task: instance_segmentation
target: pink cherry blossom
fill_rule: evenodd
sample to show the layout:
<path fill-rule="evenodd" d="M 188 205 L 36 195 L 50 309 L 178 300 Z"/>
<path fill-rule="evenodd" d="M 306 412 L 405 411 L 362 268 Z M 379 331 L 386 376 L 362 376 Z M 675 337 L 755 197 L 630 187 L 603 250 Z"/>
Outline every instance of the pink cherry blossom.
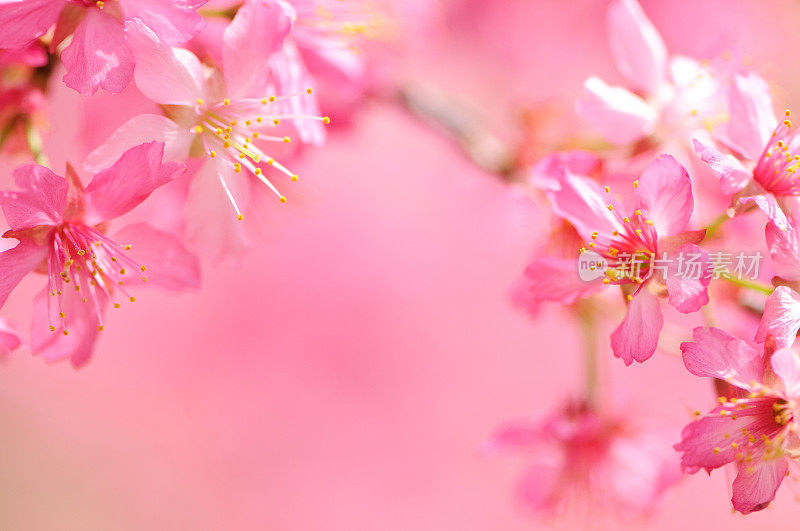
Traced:
<path fill-rule="evenodd" d="M 700 156 L 719 177 L 722 193 L 734 195 L 733 211 L 739 212 L 752 205 L 760 208 L 779 229 L 786 230 L 789 224 L 787 216 L 793 209 L 792 204 L 800 194 L 800 186 L 797 181 L 796 172 L 800 164 L 796 141 L 796 129 L 789 118 L 791 111 L 785 111 L 785 119 L 779 122 L 774 113 L 768 85 L 756 74 L 734 75 L 728 91 L 729 121 L 715 130 L 716 144 L 695 140 L 695 149 Z"/>
<path fill-rule="evenodd" d="M 517 489 L 520 500 L 529 508 L 537 512 L 551 514 L 582 509 L 574 506 L 575 502 L 620 517 L 634 517 L 646 515 L 652 510 L 665 490 L 673 484 L 680 475 L 677 459 L 666 449 L 663 438 L 658 432 L 641 428 L 620 417 L 595 411 L 584 403 L 571 403 L 540 422 L 524 421 L 511 422 L 501 427 L 488 442 L 487 449 L 494 453 L 514 453 L 524 455 L 530 461 Z"/>
<path fill-rule="evenodd" d="M 86 169 L 95 171 L 112 161 L 132 145 L 154 138 L 166 142 L 166 160 L 184 160 L 188 157 L 199 157 L 205 162 L 193 179 L 189 202 L 203 210 L 200 216 L 208 220 L 208 209 L 217 204 L 216 197 L 229 204 L 227 216 L 218 207 L 213 210 L 223 218 L 211 216 L 211 222 L 218 226 L 243 219 L 253 185 L 265 186 L 283 203 L 287 199 L 267 176 L 268 171 L 282 174 L 287 181 L 298 181 L 298 176 L 276 160 L 276 152 L 291 141 L 284 127 L 312 132 L 313 141 L 320 141 L 324 136 L 323 124 L 330 121 L 326 118 L 295 112 L 293 101 L 313 99 L 311 87 L 298 94 L 274 95 L 270 74 L 271 55 L 280 48 L 291 25 L 291 14 L 278 6 L 271 10 L 256 9 L 258 2 L 248 2 L 240 10 L 224 33 L 223 72 L 209 71 L 208 78 L 196 56 L 186 50 L 170 47 L 139 21 L 127 22 L 128 37 L 136 49 L 137 67 L 135 77 L 138 88 L 149 98 L 162 105 L 166 115 L 145 114 L 134 117 L 120 127 L 108 140 L 89 155 L 85 163 Z M 233 227 L 226 235 L 237 234 Z"/>
<path fill-rule="evenodd" d="M 134 68 L 134 56 L 125 37 L 124 21 L 138 20 L 165 41 L 171 44 L 179 44 L 188 41 L 203 28 L 203 18 L 196 12 L 207 0 L 6 0 L 0 4 L 0 48 L 22 49 L 54 27 L 52 50 L 72 34 L 72 41 L 63 51 L 61 57 L 68 70 L 63 79 L 66 85 L 85 95 L 92 95 L 101 87 L 110 92 L 121 92 L 131 80 Z"/>
<path fill-rule="evenodd" d="M 668 155 L 661 155 L 653 161 L 633 184 L 631 198 L 614 197 L 609 186 L 602 187 L 592 178 L 577 173 L 584 165 L 560 155 L 545 158 L 534 170 L 532 182 L 544 190 L 552 205 L 554 213 L 573 225 L 585 243 L 581 251 L 587 257 L 602 258 L 607 265 L 604 276 L 601 270 L 595 282 L 578 282 L 578 262 L 573 260 L 572 272 L 568 273 L 564 262 L 556 269 L 554 264 L 532 263 L 525 275 L 537 279 L 538 285 L 536 292 L 541 300 L 556 299 L 566 303 L 591 293 L 602 278 L 602 285 L 619 285 L 629 303 L 626 317 L 610 338 L 613 352 L 628 365 L 635 361 L 642 362 L 650 358 L 656 349 L 663 322 L 658 295 L 665 290 L 669 303 L 682 313 L 695 312 L 708 302 L 707 289 L 711 264 L 707 253 L 696 245 L 705 233 L 685 231 L 694 207 L 689 174 L 675 159 Z M 695 278 L 678 274 L 679 256 L 697 255 L 701 273 Z M 654 267 L 656 259 L 666 259 L 673 256 L 666 271 Z M 638 271 L 633 270 L 632 263 L 638 264 Z"/>
<path fill-rule="evenodd" d="M 178 290 L 197 286 L 199 281 L 199 264 L 174 237 L 142 224 L 128 226 L 114 236 L 107 236 L 109 222 L 127 213 L 147 198 L 154 190 L 170 181 L 185 169 L 179 162 L 162 163 L 163 144 L 154 142 L 129 149 L 111 166 L 97 173 L 85 189 L 72 169 L 68 168 L 66 178 L 57 175 L 45 167 L 34 164 L 18 168 L 13 175 L 19 190 L 0 194 L 0 204 L 10 229 L 2 237 L 20 240 L 16 246 L 0 254 L 0 308 L 19 282 L 31 272 L 44 273 L 47 279 L 46 289 L 36 298 L 32 334 L 32 350 L 50 362 L 69 358 L 76 367 L 88 361 L 98 332 L 103 329 L 103 312 L 109 303 L 118 308 L 123 297 L 133 302 L 132 285 L 138 281 L 147 281 L 168 289 Z"/>
<path fill-rule="evenodd" d="M 778 349 L 762 360 L 761 353 L 748 343 L 715 328 L 695 328 L 694 341 L 681 344 L 685 366 L 694 375 L 726 381 L 731 387 L 733 396 L 721 396 L 717 407 L 686 426 L 682 433 L 682 441 L 674 447 L 682 454 L 682 468 L 692 474 L 703 468 L 708 472 L 730 463 L 736 463 L 737 474 L 732 486 L 733 509 L 745 514 L 765 508 L 772 501 L 800 446 L 797 436 L 798 422 L 795 414 L 800 403 L 800 360 L 794 350 Z"/>
<path fill-rule="evenodd" d="M 0 359 L 2 359 L 22 345 L 22 339 L 20 334 L 16 328 L 7 319 L 0 318 Z"/>
<path fill-rule="evenodd" d="M 703 128 L 702 115 L 719 113 L 714 98 L 719 89 L 719 83 L 711 70 L 695 60 L 681 56 L 669 56 L 663 40 L 636 0 L 615 0 L 608 6 L 606 24 L 610 48 L 618 69 L 627 82 L 627 87 L 611 86 L 595 76 L 585 81 L 583 98 L 576 103 L 577 112 L 596 127 L 606 140 L 619 145 L 631 144 L 654 135 L 657 143 L 674 141 L 689 142 L 692 132 Z"/>

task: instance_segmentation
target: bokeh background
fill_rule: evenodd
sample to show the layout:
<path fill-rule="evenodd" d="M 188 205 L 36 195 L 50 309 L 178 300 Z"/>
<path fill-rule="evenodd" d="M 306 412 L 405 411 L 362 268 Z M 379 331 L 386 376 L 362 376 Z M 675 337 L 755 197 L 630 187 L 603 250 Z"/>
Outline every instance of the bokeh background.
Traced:
<path fill-rule="evenodd" d="M 349 123 L 333 130 L 326 148 L 305 151 L 295 164 L 303 178 L 285 209 L 271 213 L 264 237 L 241 258 L 206 264 L 202 291 L 178 297 L 151 291 L 111 315 L 92 363 L 77 372 L 67 364 L 49 366 L 20 349 L 0 369 L 0 529 L 112 529 L 427 530 L 546 529 L 565 526 L 528 515 L 513 497 L 514 482 L 524 468 L 524 460 L 488 458 L 479 451 L 483 440 L 505 419 L 541 414 L 561 404 L 581 386 L 580 338 L 569 316 L 552 306 L 533 319 L 511 306 L 510 291 L 538 241 L 545 237 L 549 220 L 534 201 L 469 161 L 451 138 L 412 115 L 391 96 L 362 102 Z M 527 122 L 533 153 L 584 129 L 570 108 L 589 74 L 618 81 L 605 43 L 604 0 L 505 0 L 501 2 L 445 1 L 439 23 L 408 51 L 400 66 L 403 84 L 439 91 L 477 111 L 486 129 L 509 143 L 520 141 Z M 781 105 L 800 101 L 800 84 L 795 51 L 800 48 L 800 6 L 791 0 L 642 0 L 642 4 L 673 52 L 709 58 L 726 51 L 749 56 L 772 84 Z M 686 373 L 674 352 L 684 330 L 666 331 L 661 350 L 643 366 L 623 368 L 602 339 L 608 398 L 629 415 L 661 423 L 677 437 L 690 409 L 704 409 L 712 400 L 707 383 Z M 796 529 L 800 507 L 783 488 L 771 508 L 745 518 L 731 513 L 725 473 L 686 477 L 667 497 L 650 520 L 632 524 L 647 529 Z M 102 94 L 90 112 L 66 95 L 58 119 L 68 126 L 47 145 L 55 165 L 81 160 L 91 147 L 116 127 L 113 116 L 101 121 Z M 13 294 L 3 316 L 27 324 L 31 296 L 41 287 L 32 281 Z M 538 109 L 543 117 L 531 125 L 522 109 Z"/>

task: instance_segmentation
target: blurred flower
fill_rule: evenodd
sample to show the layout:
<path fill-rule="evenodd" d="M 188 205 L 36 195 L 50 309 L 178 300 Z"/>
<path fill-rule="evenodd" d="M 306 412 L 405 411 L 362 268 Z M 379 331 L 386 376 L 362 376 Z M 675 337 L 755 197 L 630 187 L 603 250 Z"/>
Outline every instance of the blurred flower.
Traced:
<path fill-rule="evenodd" d="M 768 87 L 762 79 L 754 74 L 734 76 L 728 93 L 730 120 L 714 132 L 720 147 L 705 144 L 695 140 L 695 149 L 714 172 L 719 175 L 722 192 L 726 194 L 734 194 L 734 211 L 741 211 L 744 206 L 754 202 L 782 231 L 788 228 L 786 213 L 792 210 L 785 205 L 784 198 L 800 196 L 800 186 L 798 182 L 796 172 L 800 166 L 800 154 L 797 150 L 796 133 L 789 118 L 791 113 L 787 110 L 785 114 L 786 119 L 779 123 L 774 113 Z"/>
<path fill-rule="evenodd" d="M 161 105 L 165 115 L 144 114 L 134 117 L 120 127 L 105 143 L 89 154 L 85 163 L 86 169 L 95 171 L 112 161 L 132 145 L 154 138 L 166 142 L 166 160 L 184 161 L 187 157 L 203 158 L 204 163 L 194 178 L 189 193 L 189 201 L 202 223 L 228 227 L 219 239 L 227 245 L 239 234 L 233 224 L 243 218 L 249 202 L 250 188 L 256 181 L 274 193 L 283 204 L 287 199 L 264 173 L 273 167 L 294 182 L 299 177 L 277 161 L 269 146 L 282 146 L 292 141 L 289 136 L 275 134 L 280 125 L 295 125 L 298 130 L 313 131 L 313 140 L 320 141 L 324 136 L 323 123 L 329 122 L 328 118 L 285 111 L 283 104 L 290 100 L 313 99 L 310 88 L 294 94 L 270 94 L 269 62 L 291 27 L 290 14 L 277 7 L 269 10 L 254 10 L 247 3 L 224 32 L 223 71 L 212 70 L 205 72 L 197 57 L 185 50 L 169 47 L 139 21 L 127 23 L 128 38 L 134 43 L 137 57 L 136 84 L 144 95 Z M 224 217 L 208 216 L 210 203 L 216 205 L 208 190 L 213 187 L 226 203 L 231 214 Z M 225 215 L 218 207 L 215 214 Z M 204 227 L 192 232 L 206 232 Z M 205 238 L 218 229 L 212 229 Z M 251 178 L 242 178 L 241 173 Z"/>
<path fill-rule="evenodd" d="M 645 430 L 631 424 L 628 420 L 594 410 L 584 403 L 571 403 L 540 422 L 521 421 L 509 423 L 501 427 L 488 442 L 488 449 L 493 452 L 514 452 L 527 456 L 531 461 L 518 487 L 518 495 L 524 504 L 535 511 L 544 513 L 575 512 L 584 504 L 612 515 L 616 518 L 642 516 L 651 511 L 665 490 L 679 478 L 680 472 L 675 455 L 667 449 L 662 436 L 655 431 Z"/>
<path fill-rule="evenodd" d="M 88 361 L 98 332 L 103 329 L 103 312 L 109 301 L 119 308 L 116 298 L 120 293 L 134 302 L 126 284 L 131 273 L 143 275 L 141 279 L 169 289 L 178 290 L 199 285 L 199 266 L 197 260 L 173 237 L 142 224 L 127 227 L 113 237 L 106 236 L 110 221 L 129 212 L 148 197 L 152 191 L 170 181 L 186 168 L 180 163 L 162 163 L 163 144 L 153 142 L 132 148 L 110 167 L 96 174 L 85 190 L 72 169 L 68 168 L 66 178 L 57 175 L 45 167 L 33 164 L 19 168 L 13 174 L 20 191 L 1 193 L 0 205 L 10 228 L 2 237 L 19 239 L 19 245 L 0 254 L 0 307 L 20 281 L 33 270 L 47 275 L 47 288 L 35 299 L 32 350 L 51 362 L 69 357 L 74 365 L 78 366 Z"/>
<path fill-rule="evenodd" d="M 695 328 L 694 341 L 681 344 L 685 367 L 694 375 L 722 380 L 729 384 L 732 396 L 719 396 L 719 406 L 684 428 L 681 442 L 674 446 L 682 454 L 682 468 L 689 473 L 694 473 L 702 468 L 709 472 L 729 463 L 736 463 L 738 472 L 732 486 L 733 492 L 732 501 L 734 509 L 745 514 L 765 508 L 772 501 L 779 486 L 789 472 L 789 464 L 800 449 L 800 440 L 797 435 L 799 427 L 795 413 L 800 403 L 800 362 L 796 353 L 789 349 L 767 350 L 763 360 L 760 352 L 747 343 L 715 328 Z"/>
<path fill-rule="evenodd" d="M 593 124 L 608 141 L 619 145 L 632 144 L 654 135 L 655 145 L 689 142 L 692 132 L 703 128 L 702 115 L 714 116 L 719 113 L 713 99 L 719 89 L 719 84 L 709 68 L 690 58 L 678 56 L 669 57 L 663 40 L 636 0 L 615 0 L 608 6 L 606 23 L 610 48 L 618 69 L 628 83 L 628 88 L 610 86 L 597 77 L 591 77 L 585 82 L 583 98 L 576 103 L 577 112 Z"/>
<path fill-rule="evenodd" d="M 203 19 L 196 11 L 207 0 L 10 0 L 0 4 L 0 48 L 22 49 L 55 27 L 51 43 L 51 51 L 72 35 L 72 41 L 63 51 L 61 57 L 67 69 L 64 81 L 66 85 L 87 96 L 95 93 L 101 87 L 113 93 L 122 91 L 131 80 L 134 67 L 134 56 L 125 37 L 124 21 L 138 20 L 170 44 L 180 44 L 190 39 L 203 28 Z"/>

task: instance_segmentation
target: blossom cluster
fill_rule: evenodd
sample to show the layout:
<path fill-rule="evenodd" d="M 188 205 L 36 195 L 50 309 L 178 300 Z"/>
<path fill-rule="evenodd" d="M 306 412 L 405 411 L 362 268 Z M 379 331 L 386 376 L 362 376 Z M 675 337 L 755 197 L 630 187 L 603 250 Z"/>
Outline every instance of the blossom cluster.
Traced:
<path fill-rule="evenodd" d="M 108 308 L 135 301 L 139 287 L 152 285 L 176 292 L 200 286 L 201 257 L 215 259 L 241 252 L 248 240 L 247 224 L 289 199 L 289 186 L 300 178 L 290 167 L 305 146 L 322 146 L 330 119 L 320 111 L 323 105 L 336 115 L 345 115 L 355 99 L 365 97 L 379 81 L 370 75 L 369 62 L 397 41 L 401 32 L 389 23 L 400 25 L 408 8 L 403 2 L 354 0 L 0 0 L 0 156 L 14 170 L 0 195 L 0 204 L 5 222 L 0 259 L 0 309 L 25 277 L 39 278 L 45 285 L 35 300 L 29 341 L 11 322 L 0 318 L 0 356 L 25 345 L 48 362 L 69 359 L 76 367 L 88 362 L 104 325 Z M 121 125 L 102 141 L 71 150 L 65 167 L 49 167 L 50 148 L 60 126 L 51 119 L 58 105 L 64 105 L 63 92 L 79 93 L 85 114 L 114 114 L 108 120 Z M 101 92 L 110 96 L 114 110 L 99 102 Z"/>
<path fill-rule="evenodd" d="M 732 509 L 745 514 L 768 507 L 782 484 L 797 471 L 800 442 L 800 344 L 795 344 L 800 318 L 800 143 L 790 110 L 775 112 L 771 87 L 753 66 L 726 57 L 702 60 L 670 54 L 659 33 L 636 0 L 612 0 L 606 12 L 610 50 L 625 86 L 614 86 L 594 76 L 587 80 L 575 111 L 604 138 L 587 150 L 575 149 L 548 154 L 534 165 L 523 186 L 552 213 L 553 229 L 524 272 L 515 292 L 515 302 L 533 314 L 549 303 L 565 306 L 580 323 L 617 317 L 606 343 L 612 354 L 626 365 L 646 362 L 659 350 L 668 355 L 667 342 L 658 343 L 668 321 L 683 332 L 679 355 L 690 374 L 712 380 L 716 403 L 706 411 L 696 411 L 678 438 L 660 440 L 661 452 L 652 452 L 652 438 L 638 442 L 653 430 L 599 402 L 595 368 L 588 368 L 586 392 L 542 423 L 516 422 L 502 427 L 491 439 L 491 448 L 528 452 L 533 462 L 519 489 L 523 501 L 536 510 L 555 511 L 584 492 L 603 493 L 598 505 L 637 515 L 647 511 L 680 474 L 733 466 Z M 726 320 L 716 324 L 713 316 L 725 313 Z"/>

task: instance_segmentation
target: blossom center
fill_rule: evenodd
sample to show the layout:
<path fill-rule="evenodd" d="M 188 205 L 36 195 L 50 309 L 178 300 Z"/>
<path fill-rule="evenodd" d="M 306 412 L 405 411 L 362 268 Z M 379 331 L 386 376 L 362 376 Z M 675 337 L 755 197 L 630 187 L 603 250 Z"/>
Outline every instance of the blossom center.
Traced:
<path fill-rule="evenodd" d="M 800 153 L 796 140 L 796 129 L 789 118 L 792 113 L 787 110 L 785 114 L 786 119 L 775 128 L 754 170 L 754 179 L 768 191 L 777 195 L 786 195 L 793 196 L 800 195 L 800 176 L 797 172 L 800 167 Z"/>

